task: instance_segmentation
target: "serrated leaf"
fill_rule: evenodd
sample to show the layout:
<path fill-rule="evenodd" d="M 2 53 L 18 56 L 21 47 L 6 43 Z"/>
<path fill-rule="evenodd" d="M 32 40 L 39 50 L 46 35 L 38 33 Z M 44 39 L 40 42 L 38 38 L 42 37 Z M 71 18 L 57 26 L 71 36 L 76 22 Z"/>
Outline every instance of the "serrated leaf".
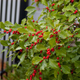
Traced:
<path fill-rule="evenodd" d="M 22 18 L 21 24 L 24 26 L 26 22 L 26 18 L 24 18 L 23 20 Z"/>
<path fill-rule="evenodd" d="M 52 37 L 49 41 L 50 46 L 51 48 L 55 46 L 56 46 L 56 42 L 55 37 L 53 39 Z"/>
<path fill-rule="evenodd" d="M 69 18 L 69 22 L 73 21 L 76 17 L 76 15 L 71 15 Z"/>
<path fill-rule="evenodd" d="M 70 74 L 70 68 L 66 65 L 61 65 L 61 66 L 63 73 L 68 74 Z"/>
<path fill-rule="evenodd" d="M 17 67 L 24 61 L 26 54 L 25 52 L 24 54 L 22 54 L 20 58 L 20 62 L 18 63 Z"/>
<path fill-rule="evenodd" d="M 0 27 L 1 29 L 5 29 L 5 24 L 4 26 L 3 22 L 0 22 Z"/>
<path fill-rule="evenodd" d="M 46 6 L 48 6 L 47 0 L 41 0 L 41 3 L 45 5 Z"/>
<path fill-rule="evenodd" d="M 50 32 L 44 32 L 43 38 L 47 41 L 48 39 L 49 41 L 50 36 Z"/>
<path fill-rule="evenodd" d="M 58 65 L 56 61 L 52 59 L 49 59 L 49 67 L 53 68 L 54 69 L 58 68 Z"/>
<path fill-rule="evenodd" d="M 47 66 L 47 64 L 45 60 L 44 60 L 41 65 L 40 68 L 40 70 L 45 70 L 45 69 Z"/>
<path fill-rule="evenodd" d="M 47 48 L 42 44 L 37 44 L 35 47 L 37 51 L 46 50 Z"/>
<path fill-rule="evenodd" d="M 63 47 L 62 47 L 58 50 L 57 48 L 55 51 L 57 56 L 61 56 L 62 58 L 62 56 L 66 57 L 66 49 Z"/>
<path fill-rule="evenodd" d="M 27 15 L 27 16 L 31 16 L 35 14 L 34 13 L 37 11 L 35 10 L 30 11 Z"/>
<path fill-rule="evenodd" d="M 23 48 L 20 47 L 18 47 L 14 50 L 19 50 Z"/>
<path fill-rule="evenodd" d="M 80 38 L 80 34 L 78 34 L 73 37 L 75 37 Z"/>
<path fill-rule="evenodd" d="M 18 31 L 21 33 L 28 33 L 26 29 L 24 28 L 18 28 Z"/>
<path fill-rule="evenodd" d="M 74 62 L 77 61 L 80 57 L 80 55 L 77 56 L 71 59 L 73 60 L 70 61 Z"/>
<path fill-rule="evenodd" d="M 33 58 L 32 61 L 33 64 L 37 64 L 44 58 L 37 56 Z"/>
<path fill-rule="evenodd" d="M 11 22 L 7 21 L 5 21 L 4 25 L 7 26 L 13 26 L 13 24 Z"/>
<path fill-rule="evenodd" d="M 5 40 L 1 40 L 0 43 L 4 46 L 8 46 L 8 42 Z"/>
<path fill-rule="evenodd" d="M 1 34 L 0 35 L 0 39 L 4 36 L 6 35 L 3 33 Z"/>
<path fill-rule="evenodd" d="M 76 68 L 80 68 L 80 61 L 75 61 L 75 63 L 74 64 Z"/>
<path fill-rule="evenodd" d="M 31 6 L 28 7 L 24 10 L 27 11 L 31 11 L 35 9 L 35 7 Z"/>

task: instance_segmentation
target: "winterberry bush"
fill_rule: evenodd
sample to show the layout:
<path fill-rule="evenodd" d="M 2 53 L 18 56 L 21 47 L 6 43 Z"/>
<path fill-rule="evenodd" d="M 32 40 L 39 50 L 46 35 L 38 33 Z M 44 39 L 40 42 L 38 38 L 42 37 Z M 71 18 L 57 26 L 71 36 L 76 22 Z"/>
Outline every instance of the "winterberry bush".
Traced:
<path fill-rule="evenodd" d="M 4 46 L 9 46 L 9 51 L 13 51 L 14 53 L 14 59 L 17 55 L 20 60 L 20 61 L 16 67 L 19 69 L 16 69 L 13 75 L 15 75 L 16 76 L 10 76 L 12 80 L 12 77 L 16 80 L 80 80 L 80 40 L 80 0 L 77 3 L 77 0 L 31 0 L 33 1 L 32 5 L 33 4 L 35 3 L 38 7 L 39 3 L 41 3 L 47 7 L 45 9 L 44 7 L 40 16 L 39 16 L 37 21 L 36 22 L 33 18 L 33 14 L 36 12 L 36 8 L 31 5 L 24 10 L 28 11 L 27 17 L 28 16 L 27 20 L 25 19 L 22 20 L 21 24 L 14 24 L 14 25 L 7 21 L 4 23 L 0 22 L 0 28 L 3 29 L 4 29 L 4 33 L 2 33 L 0 34 L 0 38 L 1 38 L 7 34 L 10 33 L 12 33 L 13 34 L 9 36 L 8 40 L 0 40 L 0 43 Z M 21 51 L 21 53 L 19 56 L 16 52 L 18 49 L 20 53 Z M 11 43 L 10 40 L 10 39 L 12 39 L 15 41 Z M 39 20 L 42 16 L 42 20 L 39 21 Z M 21 65 L 21 66 L 18 65 L 22 64 Z"/>

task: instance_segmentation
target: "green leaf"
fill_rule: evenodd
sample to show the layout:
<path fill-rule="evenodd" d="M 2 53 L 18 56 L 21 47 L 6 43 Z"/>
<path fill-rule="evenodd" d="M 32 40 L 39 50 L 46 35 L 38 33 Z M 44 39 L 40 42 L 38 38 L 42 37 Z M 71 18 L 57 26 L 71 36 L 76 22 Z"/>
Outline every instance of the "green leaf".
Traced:
<path fill-rule="evenodd" d="M 71 0 L 65 0 L 65 2 L 67 5 L 70 1 Z"/>
<path fill-rule="evenodd" d="M 60 69 L 59 71 L 58 80 L 62 80 L 62 73 Z"/>
<path fill-rule="evenodd" d="M 40 70 L 45 70 L 45 69 L 47 66 L 47 64 L 45 60 L 44 60 L 41 65 Z"/>
<path fill-rule="evenodd" d="M 42 44 L 37 44 L 35 47 L 37 51 L 46 50 L 47 48 Z"/>
<path fill-rule="evenodd" d="M 61 39 L 66 39 L 67 37 L 67 33 L 66 35 L 65 31 L 61 31 L 60 33 L 59 31 L 59 37 L 63 38 Z"/>
<path fill-rule="evenodd" d="M 31 6 L 28 7 L 24 10 L 27 11 L 31 11 L 35 9 L 35 7 Z"/>
<path fill-rule="evenodd" d="M 66 49 L 63 47 L 59 48 L 61 49 L 56 49 L 55 51 L 57 56 L 60 56 L 63 57 L 61 56 L 66 57 Z"/>
<path fill-rule="evenodd" d="M 46 41 L 50 39 L 50 33 L 52 32 L 44 32 L 44 33 L 43 37 Z"/>
<path fill-rule="evenodd" d="M 20 58 L 20 62 L 18 63 L 17 67 L 24 61 L 26 54 L 25 52 L 24 54 L 22 54 Z"/>
<path fill-rule="evenodd" d="M 48 6 L 47 0 L 41 0 L 41 3 L 45 5 L 46 6 Z"/>
<path fill-rule="evenodd" d="M 1 40 L 0 43 L 4 46 L 8 46 L 8 42 L 5 40 Z"/>
<path fill-rule="evenodd" d="M 6 35 L 3 33 L 1 34 L 0 32 L 0 39 L 4 36 Z"/>
<path fill-rule="evenodd" d="M 65 30 L 69 28 L 69 26 L 65 25 L 63 28 L 63 30 Z"/>
<path fill-rule="evenodd" d="M 35 10 L 30 11 L 27 15 L 27 16 L 31 16 L 35 14 L 34 13 L 37 11 Z"/>
<path fill-rule="evenodd" d="M 1 29 L 5 29 L 5 24 L 4 26 L 3 22 L 0 22 L 0 27 Z"/>
<path fill-rule="evenodd" d="M 67 17 L 71 16 L 72 12 L 68 11 L 67 11 L 63 14 Z"/>
<path fill-rule="evenodd" d="M 76 68 L 80 68 L 80 61 L 75 61 L 75 63 L 74 64 Z"/>
<path fill-rule="evenodd" d="M 69 80 L 73 80 L 73 78 L 72 74 L 68 74 Z"/>
<path fill-rule="evenodd" d="M 70 68 L 66 65 L 61 65 L 61 66 L 63 73 L 68 74 L 70 74 Z"/>
<path fill-rule="evenodd" d="M 35 33 L 34 28 L 33 28 L 29 26 L 25 29 L 29 32 L 27 33 Z"/>
<path fill-rule="evenodd" d="M 72 33 L 70 31 L 66 30 L 67 31 L 63 31 L 59 32 L 59 37 L 63 38 L 61 39 L 66 39 L 67 37 L 72 36 Z"/>
<path fill-rule="evenodd" d="M 80 38 L 80 34 L 78 34 L 73 37 L 75 37 Z"/>
<path fill-rule="evenodd" d="M 79 31 L 80 31 L 80 28 L 76 28 L 74 32 Z"/>
<path fill-rule="evenodd" d="M 49 59 L 49 67 L 53 68 L 54 69 L 58 68 L 58 65 L 56 61 L 52 59 Z"/>
<path fill-rule="evenodd" d="M 26 22 L 26 18 L 24 18 L 23 20 L 22 18 L 21 24 L 24 26 Z"/>
<path fill-rule="evenodd" d="M 26 29 L 24 28 L 18 28 L 18 31 L 21 33 L 28 33 Z"/>
<path fill-rule="evenodd" d="M 32 61 L 33 64 L 37 64 L 44 58 L 37 56 L 33 58 Z"/>
<path fill-rule="evenodd" d="M 71 62 L 72 61 L 73 62 L 77 61 L 80 57 L 80 55 L 75 56 L 77 57 L 72 58 Z"/>
<path fill-rule="evenodd" d="M 69 18 L 69 22 L 73 21 L 76 17 L 76 15 L 71 15 Z"/>
<path fill-rule="evenodd" d="M 7 26 L 13 26 L 13 24 L 11 22 L 7 21 L 5 21 L 4 25 Z"/>
<path fill-rule="evenodd" d="M 12 30 L 16 31 L 17 29 L 23 27 L 19 24 L 15 23 L 13 27 L 12 28 L 11 26 Z"/>
<path fill-rule="evenodd" d="M 14 50 L 19 50 L 23 48 L 20 47 L 18 47 Z"/>
<path fill-rule="evenodd" d="M 50 46 L 51 48 L 55 46 L 56 46 L 56 42 L 55 37 L 53 39 L 52 37 L 49 41 Z"/>

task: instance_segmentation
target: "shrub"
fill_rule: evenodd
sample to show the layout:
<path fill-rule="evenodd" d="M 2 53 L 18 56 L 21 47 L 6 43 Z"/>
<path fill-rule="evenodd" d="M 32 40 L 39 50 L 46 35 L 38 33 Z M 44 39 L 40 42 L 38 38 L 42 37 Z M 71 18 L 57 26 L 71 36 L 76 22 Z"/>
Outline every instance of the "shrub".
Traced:
<path fill-rule="evenodd" d="M 14 25 L 7 21 L 4 23 L 0 22 L 0 28 L 4 29 L 4 33 L 0 34 L 0 38 L 1 38 L 7 34 L 10 33 L 12 33 L 13 34 L 9 36 L 8 40 L 1 40 L 0 41 L 3 46 L 8 46 L 10 47 L 9 51 L 13 51 L 15 57 L 18 56 L 18 57 L 20 60 L 20 61 L 16 67 L 19 68 L 15 70 L 15 78 L 14 76 L 12 77 L 16 79 L 14 80 L 80 80 L 80 40 L 80 23 L 80 1 L 78 2 L 75 0 L 33 0 L 33 1 L 32 5 L 34 2 L 38 6 L 39 3 L 41 3 L 46 6 L 48 7 L 44 8 L 43 9 L 41 15 L 39 16 L 37 21 L 36 22 L 33 18 L 33 14 L 36 12 L 36 8 L 32 6 L 26 7 L 28 8 L 24 9 L 30 13 L 27 14 L 28 18 L 27 20 L 25 19 L 22 20 L 21 24 L 17 24 L 15 23 Z M 19 54 L 15 51 L 18 50 L 21 52 L 21 55 L 17 55 Z M 11 43 L 9 40 L 12 39 L 14 40 L 15 41 Z M 39 20 L 42 16 L 43 17 L 42 20 L 39 21 Z M 18 65 L 22 64 L 21 65 L 21 66 Z"/>

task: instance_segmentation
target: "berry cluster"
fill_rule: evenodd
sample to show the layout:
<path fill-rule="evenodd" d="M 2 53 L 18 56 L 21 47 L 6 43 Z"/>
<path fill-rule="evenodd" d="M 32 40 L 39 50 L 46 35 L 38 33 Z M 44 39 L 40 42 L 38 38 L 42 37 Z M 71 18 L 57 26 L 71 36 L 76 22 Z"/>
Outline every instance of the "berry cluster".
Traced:
<path fill-rule="evenodd" d="M 75 0 L 70 0 L 71 3 L 75 2 L 73 1 Z"/>
<path fill-rule="evenodd" d="M 48 12 L 54 11 L 54 9 L 50 10 L 47 6 L 46 8 L 48 10 L 50 11 Z M 54 3 L 50 6 L 54 6 L 56 4 Z"/>

